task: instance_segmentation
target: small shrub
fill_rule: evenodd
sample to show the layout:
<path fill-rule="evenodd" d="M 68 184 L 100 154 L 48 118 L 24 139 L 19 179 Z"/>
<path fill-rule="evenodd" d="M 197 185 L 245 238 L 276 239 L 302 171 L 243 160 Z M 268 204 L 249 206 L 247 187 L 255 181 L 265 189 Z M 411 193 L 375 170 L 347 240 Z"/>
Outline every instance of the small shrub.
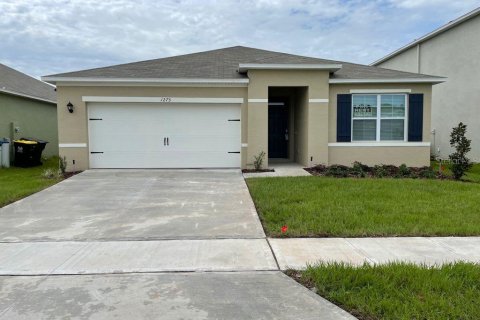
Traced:
<path fill-rule="evenodd" d="M 357 161 L 355 161 L 351 169 L 352 175 L 356 176 L 357 177 L 366 177 L 367 173 L 371 170 L 370 169 L 368 166 L 361 163 Z"/>
<path fill-rule="evenodd" d="M 386 169 L 384 165 L 375 165 L 373 168 L 373 176 L 378 178 L 382 178 L 388 175 L 388 171 Z"/>
<path fill-rule="evenodd" d="M 61 171 L 50 168 L 47 168 L 49 169 L 45 169 L 42 173 L 42 177 L 45 179 L 58 179 L 60 176 L 60 172 Z"/>
<path fill-rule="evenodd" d="M 259 171 L 260 170 L 263 168 L 263 164 L 265 155 L 266 155 L 264 151 L 262 151 L 256 156 L 254 156 L 254 161 L 253 163 L 255 170 Z"/>
<path fill-rule="evenodd" d="M 429 179 L 433 179 L 437 176 L 434 170 L 430 167 L 423 167 L 419 169 L 418 173 L 418 177 L 423 178 Z"/>
<path fill-rule="evenodd" d="M 340 165 L 333 165 L 326 168 L 325 174 L 326 176 L 341 177 L 348 177 L 350 173 L 350 168 L 346 166 Z"/>
<path fill-rule="evenodd" d="M 455 150 L 449 157 L 452 163 L 451 165 L 451 169 L 454 178 L 458 180 L 471 168 L 472 164 L 470 160 L 466 155 L 471 149 L 471 140 L 467 139 L 466 136 L 467 126 L 461 122 L 453 129 L 450 136 L 450 144 Z"/>
<path fill-rule="evenodd" d="M 61 158 L 60 156 L 59 161 L 59 169 L 61 173 L 61 174 L 65 175 L 67 166 L 67 162 L 66 157 Z"/>
<path fill-rule="evenodd" d="M 403 177 L 407 177 L 411 176 L 411 172 L 410 168 L 405 165 L 407 164 L 403 164 L 398 167 L 398 176 Z"/>

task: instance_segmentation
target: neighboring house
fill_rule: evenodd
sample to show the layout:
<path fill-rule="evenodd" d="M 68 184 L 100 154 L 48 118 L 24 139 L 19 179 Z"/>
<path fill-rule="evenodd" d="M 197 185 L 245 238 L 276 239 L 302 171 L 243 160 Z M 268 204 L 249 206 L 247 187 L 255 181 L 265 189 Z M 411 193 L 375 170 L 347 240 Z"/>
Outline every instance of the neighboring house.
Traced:
<path fill-rule="evenodd" d="M 389 164 L 419 166 L 429 165 L 431 88 L 433 84 L 443 82 L 445 78 L 389 70 L 375 67 L 294 55 L 238 46 L 223 49 L 81 71 L 45 76 L 43 80 L 57 85 L 60 154 L 67 157 L 70 170 L 93 168 L 161 168 L 250 167 L 256 155 L 263 151 L 267 153 L 266 162 L 279 159 L 293 161 L 306 166 L 317 164 L 341 164 L 350 165 L 355 161 L 371 164 Z"/>
<path fill-rule="evenodd" d="M 57 109 L 56 108 L 56 93 L 54 87 L 4 65 L 0 63 L 0 139 L 5 137 L 13 140 L 25 137 L 30 137 L 44 140 L 49 142 L 44 150 L 43 155 L 49 156 L 58 155 Z"/>
<path fill-rule="evenodd" d="M 452 151 L 449 143 L 451 130 L 461 121 L 467 124 L 467 135 L 472 141 L 472 150 L 469 155 L 475 162 L 480 162 L 480 8 L 477 9 L 451 22 L 403 47 L 379 60 L 373 63 L 373 65 L 402 71 L 441 75 L 448 77 L 448 81 L 433 88 L 432 113 L 432 153 L 446 159 Z"/>

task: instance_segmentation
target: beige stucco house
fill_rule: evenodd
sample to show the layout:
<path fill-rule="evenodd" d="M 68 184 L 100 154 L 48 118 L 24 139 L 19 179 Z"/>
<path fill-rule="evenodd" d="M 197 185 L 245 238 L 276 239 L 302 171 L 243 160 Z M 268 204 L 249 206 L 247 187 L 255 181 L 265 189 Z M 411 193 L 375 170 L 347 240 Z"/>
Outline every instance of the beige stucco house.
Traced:
<path fill-rule="evenodd" d="M 431 134 L 432 146 L 432 153 L 446 159 L 452 150 L 449 145 L 451 129 L 460 122 L 467 123 L 467 135 L 472 141 L 472 150 L 468 156 L 473 160 L 480 163 L 480 39 L 480 7 L 456 19 L 373 63 L 373 65 L 402 71 L 441 75 L 448 77 L 448 81 L 433 87 L 432 114 L 432 130 Z"/>
<path fill-rule="evenodd" d="M 57 86 L 60 155 L 67 157 L 70 171 L 91 168 L 203 168 L 250 167 L 256 155 L 263 151 L 267 154 L 265 163 L 277 160 L 297 162 L 305 166 L 320 164 L 352 164 L 355 160 L 368 164 L 406 164 L 412 166 L 429 165 L 432 85 L 443 82 L 444 78 L 414 73 L 396 71 L 375 67 L 294 55 L 238 46 L 229 48 L 101 68 L 47 76 L 42 79 Z"/>

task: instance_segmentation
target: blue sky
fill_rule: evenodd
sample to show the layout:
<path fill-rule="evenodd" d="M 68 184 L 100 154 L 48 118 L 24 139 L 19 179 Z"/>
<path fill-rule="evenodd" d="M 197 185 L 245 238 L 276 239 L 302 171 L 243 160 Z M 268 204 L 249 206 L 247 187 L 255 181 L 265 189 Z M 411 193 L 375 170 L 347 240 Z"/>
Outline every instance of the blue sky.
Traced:
<path fill-rule="evenodd" d="M 289 1 L 271 0 L 243 1 L 221 0 L 52 0 L 0 0 L 0 62 L 36 77 L 51 74 L 207 50 L 237 45 L 241 45 L 310 56 L 368 64 L 432 30 L 480 6 L 480 0 L 351 0 L 321 0 Z"/>

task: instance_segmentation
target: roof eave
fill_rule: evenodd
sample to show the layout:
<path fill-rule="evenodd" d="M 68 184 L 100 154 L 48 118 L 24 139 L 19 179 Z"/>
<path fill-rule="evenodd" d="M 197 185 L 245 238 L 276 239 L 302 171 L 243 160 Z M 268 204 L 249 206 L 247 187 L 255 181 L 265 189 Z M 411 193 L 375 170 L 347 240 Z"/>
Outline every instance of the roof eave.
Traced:
<path fill-rule="evenodd" d="M 265 64 L 248 63 L 244 64 L 239 64 L 238 73 L 244 73 L 250 70 L 326 70 L 332 72 L 336 72 L 342 68 L 342 64 Z"/>
<path fill-rule="evenodd" d="M 249 79 L 219 79 L 197 78 L 116 78 L 94 77 L 79 77 L 57 76 L 45 76 L 40 79 L 46 82 L 53 84 L 61 83 L 66 84 L 76 84 L 83 85 L 91 83 L 92 84 L 121 85 L 126 85 L 130 84 L 135 85 L 208 85 L 216 85 L 243 86 L 248 84 Z"/>
<path fill-rule="evenodd" d="M 427 83 L 436 84 L 445 82 L 448 78 L 438 78 L 400 78 L 378 79 L 330 79 L 329 82 L 331 84 L 350 84 L 371 83 Z"/>
<path fill-rule="evenodd" d="M 419 44 L 428 40 L 462 23 L 480 14 L 480 7 L 476 9 L 454 20 L 453 20 L 437 29 L 423 36 L 404 46 L 381 58 L 377 60 L 370 64 L 372 66 L 377 66 L 382 63 L 407 50 L 414 47 Z"/>
<path fill-rule="evenodd" d="M 57 104 L 57 101 L 46 99 L 29 95 L 17 92 L 4 89 L 0 89 L 0 92 L 3 93 L 7 94 L 21 97 L 26 98 L 33 100 L 42 101 L 40 102 L 45 102 L 53 104 Z"/>

